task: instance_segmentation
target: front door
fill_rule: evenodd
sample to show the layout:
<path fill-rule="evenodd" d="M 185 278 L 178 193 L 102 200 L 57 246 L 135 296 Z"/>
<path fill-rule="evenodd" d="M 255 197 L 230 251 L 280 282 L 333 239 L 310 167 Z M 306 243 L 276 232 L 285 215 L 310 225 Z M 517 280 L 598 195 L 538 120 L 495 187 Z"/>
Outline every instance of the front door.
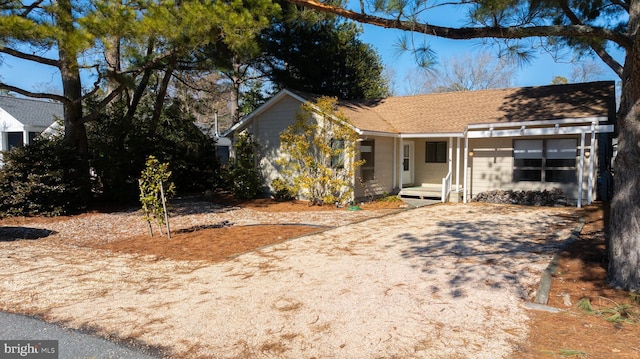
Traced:
<path fill-rule="evenodd" d="M 414 142 L 410 141 L 403 141 L 403 145 L 402 170 L 402 185 L 409 185 L 414 183 Z"/>

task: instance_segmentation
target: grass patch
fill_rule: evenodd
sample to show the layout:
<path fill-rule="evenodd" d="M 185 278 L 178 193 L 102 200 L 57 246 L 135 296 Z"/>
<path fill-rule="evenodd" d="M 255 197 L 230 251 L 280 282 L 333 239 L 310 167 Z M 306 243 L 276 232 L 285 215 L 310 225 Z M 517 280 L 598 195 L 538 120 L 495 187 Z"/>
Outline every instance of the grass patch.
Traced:
<path fill-rule="evenodd" d="M 582 298 L 577 304 L 579 309 L 586 313 L 605 317 L 606 320 L 613 323 L 634 323 L 638 321 L 638 315 L 633 310 L 633 306 L 628 304 L 619 304 L 606 298 L 602 298 L 612 302 L 613 306 L 601 309 L 595 309 L 588 298 Z"/>
<path fill-rule="evenodd" d="M 562 349 L 558 351 L 561 356 L 567 356 L 565 357 L 574 356 L 585 356 L 586 354 L 587 353 L 578 350 L 568 349 Z"/>

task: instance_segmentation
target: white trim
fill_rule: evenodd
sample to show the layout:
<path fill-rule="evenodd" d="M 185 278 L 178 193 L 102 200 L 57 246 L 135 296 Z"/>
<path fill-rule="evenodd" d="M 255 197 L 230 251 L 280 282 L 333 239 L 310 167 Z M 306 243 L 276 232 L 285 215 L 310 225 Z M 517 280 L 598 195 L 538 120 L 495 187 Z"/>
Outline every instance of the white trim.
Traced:
<path fill-rule="evenodd" d="M 460 163 L 460 137 L 458 137 L 456 143 L 456 186 L 455 191 L 458 196 L 459 193 L 459 183 Z M 458 202 L 459 200 L 459 196 L 457 200 Z"/>
<path fill-rule="evenodd" d="M 592 203 L 593 199 L 594 168 L 595 162 L 595 158 L 597 154 L 593 151 L 597 149 L 595 143 L 595 126 L 592 126 L 591 136 L 590 149 L 589 168 L 588 185 L 587 204 L 589 205 Z"/>
<path fill-rule="evenodd" d="M 561 127 L 529 128 L 523 126 L 519 129 L 499 130 L 490 129 L 487 131 L 469 131 L 468 136 L 470 138 L 481 138 L 504 137 L 537 136 L 552 135 L 558 135 L 579 134 L 591 132 L 593 126 L 581 126 Z M 614 125 L 593 125 L 595 131 L 599 133 L 609 133 L 614 131 Z"/>
<path fill-rule="evenodd" d="M 443 138 L 458 137 L 460 138 L 464 137 L 464 133 L 417 133 L 411 134 L 405 133 L 401 133 L 400 135 L 399 133 L 400 138 Z"/>
<path fill-rule="evenodd" d="M 402 137 L 398 134 L 391 133 L 379 131 L 375 131 L 361 130 L 350 124 L 359 135 L 364 136 L 370 136 L 385 137 L 396 138 L 400 138 Z"/>
<path fill-rule="evenodd" d="M 608 122 L 608 117 L 604 116 L 591 116 L 593 117 L 577 118 L 569 118 L 553 120 L 541 120 L 531 121 L 513 122 L 497 123 L 475 124 L 470 124 L 466 127 L 471 130 L 485 128 L 519 127 L 524 126 L 542 126 L 551 124 L 555 125 L 556 124 L 569 124 L 574 123 L 578 124 L 583 123 L 604 122 Z"/>
<path fill-rule="evenodd" d="M 243 127 L 256 116 L 264 112 L 278 102 L 283 97 L 287 95 L 292 97 L 297 100 L 303 103 L 307 102 L 308 100 L 286 89 L 283 89 L 263 104 L 225 131 L 222 137 L 227 137 L 231 133 Z"/>
<path fill-rule="evenodd" d="M 468 190 L 467 186 L 468 184 L 467 175 L 468 169 L 467 171 L 468 164 L 469 142 L 468 132 L 466 137 L 465 135 L 464 154 L 464 159 L 463 176 L 464 176 L 463 183 L 463 203 L 467 203 L 467 196 Z"/>
<path fill-rule="evenodd" d="M 584 169 L 584 163 L 585 141 L 585 133 L 581 133 L 580 152 L 580 158 L 579 167 L 578 174 L 579 172 L 578 183 L 578 190 L 577 207 L 580 208 L 582 207 L 582 195 L 583 191 L 582 187 L 583 185 Z"/>

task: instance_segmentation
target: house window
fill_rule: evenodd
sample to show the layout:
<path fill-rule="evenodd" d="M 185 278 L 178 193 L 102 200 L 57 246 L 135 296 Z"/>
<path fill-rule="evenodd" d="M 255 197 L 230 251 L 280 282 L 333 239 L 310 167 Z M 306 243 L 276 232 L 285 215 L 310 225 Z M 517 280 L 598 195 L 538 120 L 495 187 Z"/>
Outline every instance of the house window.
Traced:
<path fill-rule="evenodd" d="M 361 173 L 362 181 L 369 181 L 374 179 L 375 144 L 373 140 L 365 140 L 360 143 L 360 159 L 365 161 L 364 163 L 360 168 Z"/>
<path fill-rule="evenodd" d="M 519 182 L 524 181 L 550 183 L 568 183 L 575 182 L 576 178 L 576 163 L 577 139 L 548 139 L 546 140 L 514 140 L 514 161 L 513 182 Z"/>
<path fill-rule="evenodd" d="M 333 139 L 331 141 L 331 149 L 332 153 L 331 160 L 331 167 L 335 169 L 343 169 L 345 165 L 345 140 Z"/>
<path fill-rule="evenodd" d="M 21 147 L 24 146 L 23 136 L 23 132 L 9 132 L 7 133 L 8 141 L 8 149 L 10 150 L 17 147 Z"/>
<path fill-rule="evenodd" d="M 439 141 L 437 142 L 426 142 L 426 153 L 425 157 L 426 159 L 425 163 L 445 163 L 447 158 L 446 159 L 447 147 L 447 141 Z"/>

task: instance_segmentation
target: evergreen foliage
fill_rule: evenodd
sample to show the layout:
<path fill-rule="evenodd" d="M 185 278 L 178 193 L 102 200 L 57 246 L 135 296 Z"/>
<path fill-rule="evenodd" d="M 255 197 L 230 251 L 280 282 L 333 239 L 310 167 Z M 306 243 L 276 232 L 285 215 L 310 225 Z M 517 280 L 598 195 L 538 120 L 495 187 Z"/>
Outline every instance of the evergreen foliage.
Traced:
<path fill-rule="evenodd" d="M 150 123 L 139 117 L 130 121 L 126 119 L 123 106 L 112 106 L 99 120 L 88 125 L 88 134 L 91 145 L 91 165 L 99 181 L 98 199 L 108 203 L 129 204 L 136 200 L 138 187 L 137 179 L 142 168 L 144 168 L 146 155 L 153 155 L 160 161 L 170 163 L 169 168 L 178 193 L 185 194 L 200 192 L 217 186 L 220 181 L 220 171 L 214 142 L 193 125 L 192 118 L 181 111 L 179 103 L 173 102 L 167 109 L 156 127 L 152 127 Z"/>
<path fill-rule="evenodd" d="M 23 147 L 19 147 L 3 153 L 3 165 L 0 171 L 0 217 L 9 216 L 51 216 L 73 214 L 78 213 L 85 209 L 89 200 L 85 195 L 90 184 L 84 181 L 85 176 L 79 176 L 76 170 L 77 154 L 63 145 L 60 138 L 45 138 L 39 137 L 30 145 Z"/>
<path fill-rule="evenodd" d="M 252 199 L 257 197 L 262 193 L 263 179 L 257 166 L 257 159 L 256 157 L 257 145 L 250 135 L 241 132 L 237 137 L 234 147 L 235 151 L 235 157 L 232 162 L 228 174 L 228 181 L 235 197 L 239 199 Z"/>
<path fill-rule="evenodd" d="M 358 39 L 362 31 L 355 23 L 330 15 L 324 16 L 301 10 L 290 4 L 283 4 L 283 14 L 282 19 L 263 32 L 262 39 L 266 54 L 265 64 L 267 68 L 266 72 L 279 88 L 285 88 L 338 98 L 342 100 L 386 98 L 389 94 L 388 84 L 382 75 L 384 67 L 380 58 L 374 48 Z"/>

